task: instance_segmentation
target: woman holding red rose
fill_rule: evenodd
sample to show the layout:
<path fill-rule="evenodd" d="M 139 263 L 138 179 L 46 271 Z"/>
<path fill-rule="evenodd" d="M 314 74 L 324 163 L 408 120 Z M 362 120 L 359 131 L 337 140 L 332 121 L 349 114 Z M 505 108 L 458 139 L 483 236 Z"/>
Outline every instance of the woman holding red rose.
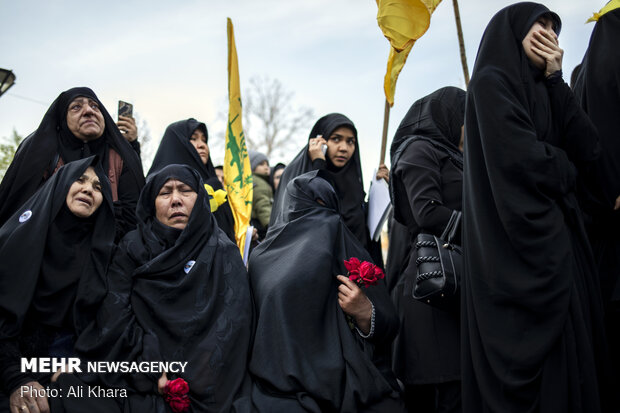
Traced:
<path fill-rule="evenodd" d="M 346 276 L 345 260 L 356 258 L 362 261 L 370 261 L 370 257 L 353 233 L 348 228 L 339 212 L 340 201 L 325 171 L 313 171 L 297 177 L 287 184 L 283 200 L 287 207 L 279 221 L 269 229 L 265 239 L 250 256 L 249 271 L 257 316 L 257 325 L 249 368 L 253 380 L 252 401 L 257 412 L 401 412 L 403 407 L 397 391 L 398 386 L 392 373 L 388 353 L 399 322 L 383 281 L 362 288 Z"/>

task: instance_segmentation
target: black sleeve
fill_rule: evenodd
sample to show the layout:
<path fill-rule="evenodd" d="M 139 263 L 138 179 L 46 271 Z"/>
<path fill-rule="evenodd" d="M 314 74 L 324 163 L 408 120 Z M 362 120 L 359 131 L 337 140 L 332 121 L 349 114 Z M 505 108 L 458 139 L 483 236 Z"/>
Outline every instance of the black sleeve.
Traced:
<path fill-rule="evenodd" d="M 588 116 L 578 104 L 574 95 L 570 88 L 562 79 L 560 74 L 550 76 L 545 82 L 549 94 L 553 117 L 562 137 L 562 141 L 561 146 L 566 152 L 570 160 L 577 166 L 596 160 L 599 156 L 600 150 L 598 135 L 596 128 L 593 124 Z"/>
<path fill-rule="evenodd" d="M 141 146 L 137 138 L 133 141 L 129 142 L 134 151 L 140 156 L 141 152 Z"/>
<path fill-rule="evenodd" d="M 137 223 L 135 213 L 137 203 L 140 193 L 140 186 L 132 172 L 124 162 L 118 185 L 118 200 L 114 202 L 114 211 L 116 227 L 116 231 L 115 242 L 117 242 L 128 232 L 136 228 Z"/>
<path fill-rule="evenodd" d="M 324 159 L 318 158 L 313 161 L 312 162 L 312 170 L 321 170 L 326 168 L 326 160 Z"/>
<path fill-rule="evenodd" d="M 0 375 L 0 386 L 3 392 L 9 397 L 11 393 L 17 389 L 22 385 L 35 380 L 35 379 L 25 373 L 21 373 L 20 364 L 20 354 L 18 340 L 16 339 L 4 339 L 0 341 L 0 371 L 2 372 Z"/>
<path fill-rule="evenodd" d="M 438 151 L 429 143 L 420 140 L 412 142 L 402 155 L 397 167 L 397 173 L 405 188 L 410 209 L 414 219 L 419 227 L 436 235 L 440 235 L 448 222 L 453 210 L 443 205 L 442 192 L 441 167 L 443 162 Z"/>

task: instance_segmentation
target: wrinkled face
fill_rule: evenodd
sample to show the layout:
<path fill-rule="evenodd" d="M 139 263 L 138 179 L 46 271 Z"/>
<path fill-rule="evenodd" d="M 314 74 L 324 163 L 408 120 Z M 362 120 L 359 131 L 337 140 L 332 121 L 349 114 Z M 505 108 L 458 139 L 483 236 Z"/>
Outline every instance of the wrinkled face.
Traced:
<path fill-rule="evenodd" d="M 68 127 L 75 137 L 85 142 L 91 141 L 99 138 L 103 135 L 105 128 L 105 123 L 103 115 L 100 110 L 98 103 L 92 99 L 85 97 L 76 97 L 68 106 L 66 118 Z"/>
<path fill-rule="evenodd" d="M 169 179 L 161 188 L 155 200 L 156 217 L 158 221 L 167 226 L 179 229 L 185 229 L 197 198 L 197 193 L 188 185 L 176 179 Z"/>
<path fill-rule="evenodd" d="M 101 184 L 95 172 L 93 167 L 88 167 L 84 173 L 71 185 L 67 194 L 66 203 L 69 210 L 76 216 L 82 218 L 86 218 L 90 216 L 98 209 L 102 202 L 103 198 L 101 190 Z"/>
<path fill-rule="evenodd" d="M 270 169 L 268 161 L 263 161 L 257 166 L 253 172 L 257 174 L 265 176 L 266 175 L 268 176 L 270 172 Z"/>
<path fill-rule="evenodd" d="M 274 174 L 273 181 L 275 190 L 276 189 L 277 189 L 280 183 L 281 177 L 284 171 L 284 168 L 280 168 L 282 169 L 278 169 Z"/>
<path fill-rule="evenodd" d="M 541 16 L 532 26 L 524 38 L 522 44 L 526 55 L 535 67 L 544 70 L 546 66 L 546 59 L 532 50 L 534 35 L 535 32 L 548 32 L 557 41 L 557 36 L 553 28 L 553 23 L 551 19 Z"/>
<path fill-rule="evenodd" d="M 207 143 L 207 139 L 204 133 L 201 130 L 197 129 L 191 134 L 190 141 L 195 148 L 199 155 L 203 163 L 206 164 L 209 157 L 209 149 Z"/>
<path fill-rule="evenodd" d="M 340 127 L 334 130 L 327 140 L 327 155 L 333 164 L 337 167 L 344 167 L 354 154 L 355 149 L 356 139 L 352 130 L 347 127 Z"/>

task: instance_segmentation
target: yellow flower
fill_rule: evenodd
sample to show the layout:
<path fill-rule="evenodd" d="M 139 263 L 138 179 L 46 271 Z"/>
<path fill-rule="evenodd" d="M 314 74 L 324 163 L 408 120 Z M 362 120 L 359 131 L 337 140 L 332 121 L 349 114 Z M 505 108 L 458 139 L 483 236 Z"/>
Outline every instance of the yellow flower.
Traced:
<path fill-rule="evenodd" d="M 206 190 L 209 196 L 209 199 L 211 212 L 216 212 L 219 206 L 226 202 L 227 193 L 223 190 L 219 189 L 215 191 L 209 184 L 204 184 Z"/>

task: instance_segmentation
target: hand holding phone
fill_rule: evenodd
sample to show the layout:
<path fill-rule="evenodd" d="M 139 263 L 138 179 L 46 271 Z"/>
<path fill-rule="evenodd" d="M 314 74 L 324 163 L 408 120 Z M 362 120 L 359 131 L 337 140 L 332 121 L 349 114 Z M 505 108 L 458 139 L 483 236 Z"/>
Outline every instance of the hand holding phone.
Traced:
<path fill-rule="evenodd" d="M 325 159 L 326 154 L 327 150 L 327 145 L 325 139 L 323 139 L 322 135 L 317 135 L 316 137 L 309 140 L 308 147 L 308 153 L 311 161 L 318 159 Z"/>

